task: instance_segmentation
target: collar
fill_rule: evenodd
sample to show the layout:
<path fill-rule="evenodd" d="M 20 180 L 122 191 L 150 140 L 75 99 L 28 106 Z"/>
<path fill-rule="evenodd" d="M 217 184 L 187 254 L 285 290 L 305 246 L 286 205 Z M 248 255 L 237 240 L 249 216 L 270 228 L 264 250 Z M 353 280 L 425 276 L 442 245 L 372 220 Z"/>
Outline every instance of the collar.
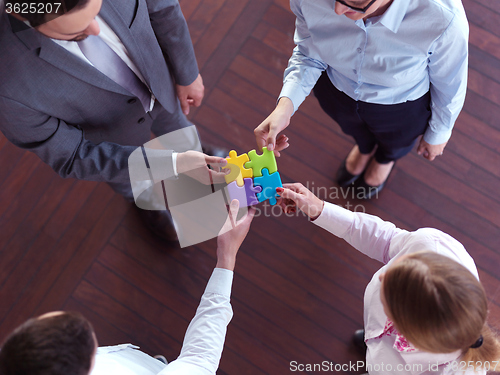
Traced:
<path fill-rule="evenodd" d="M 6 19 L 12 31 L 17 37 L 29 50 L 33 49 L 41 47 L 41 39 L 43 36 L 28 24 L 15 18 L 10 15 L 6 15 Z"/>
<path fill-rule="evenodd" d="M 409 6 L 411 0 L 393 0 L 392 4 L 389 7 L 380 18 L 379 22 L 394 33 L 398 33 L 397 32 L 405 16 Z"/>

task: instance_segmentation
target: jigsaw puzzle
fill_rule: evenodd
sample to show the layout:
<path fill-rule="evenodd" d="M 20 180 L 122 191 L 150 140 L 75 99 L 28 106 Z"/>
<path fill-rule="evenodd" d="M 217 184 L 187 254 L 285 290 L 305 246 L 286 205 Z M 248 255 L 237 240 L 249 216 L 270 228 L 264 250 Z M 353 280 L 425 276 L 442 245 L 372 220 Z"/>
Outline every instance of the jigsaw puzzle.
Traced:
<path fill-rule="evenodd" d="M 231 200 L 236 199 L 240 200 L 240 207 L 244 207 L 252 205 L 268 200 L 272 206 L 277 203 L 276 196 L 276 187 L 282 187 L 281 178 L 277 169 L 277 163 L 273 152 L 269 150 L 264 146 L 262 155 L 258 155 L 256 151 L 252 150 L 246 154 L 237 155 L 237 151 L 231 150 L 227 159 L 228 163 L 224 168 L 228 168 L 232 171 L 225 177 L 229 194 Z"/>

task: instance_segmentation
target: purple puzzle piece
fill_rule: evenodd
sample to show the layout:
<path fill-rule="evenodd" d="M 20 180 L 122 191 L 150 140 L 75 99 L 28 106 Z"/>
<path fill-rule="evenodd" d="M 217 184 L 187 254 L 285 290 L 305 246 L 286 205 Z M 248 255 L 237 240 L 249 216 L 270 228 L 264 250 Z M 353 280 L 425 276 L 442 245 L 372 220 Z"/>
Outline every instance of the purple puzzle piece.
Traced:
<path fill-rule="evenodd" d="M 238 186 L 235 180 L 226 186 L 229 194 L 230 200 L 237 199 L 240 203 L 240 207 L 245 207 L 258 204 L 259 202 L 256 196 L 257 193 L 261 192 L 262 188 L 259 186 L 254 186 L 252 178 L 244 178 L 244 186 Z"/>

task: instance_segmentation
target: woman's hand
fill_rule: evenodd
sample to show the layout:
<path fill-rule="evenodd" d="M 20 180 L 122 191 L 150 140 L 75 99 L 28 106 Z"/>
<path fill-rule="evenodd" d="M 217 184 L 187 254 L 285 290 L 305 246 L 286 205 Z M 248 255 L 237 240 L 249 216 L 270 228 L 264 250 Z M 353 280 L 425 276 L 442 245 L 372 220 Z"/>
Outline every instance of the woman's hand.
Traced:
<path fill-rule="evenodd" d="M 284 184 L 282 188 L 277 188 L 280 198 L 278 199 L 278 203 L 282 208 L 285 213 L 295 212 L 297 207 L 307 215 L 311 220 L 315 220 L 321 213 L 325 202 L 317 197 L 310 191 L 300 183 L 294 183 L 292 184 Z"/>
<path fill-rule="evenodd" d="M 266 147 L 271 151 L 274 151 L 275 156 L 279 157 L 281 151 L 289 146 L 287 136 L 283 134 L 278 137 L 278 134 L 289 125 L 291 116 L 293 113 L 293 103 L 286 97 L 282 97 L 274 111 L 254 130 L 257 144 L 259 148 Z"/>
<path fill-rule="evenodd" d="M 417 150 L 417 154 L 420 155 L 429 160 L 432 161 L 434 160 L 436 156 L 440 156 L 443 155 L 444 148 L 446 147 L 447 143 L 447 142 L 440 144 L 436 145 L 432 145 L 428 143 L 425 141 L 423 135 L 422 137 Z"/>

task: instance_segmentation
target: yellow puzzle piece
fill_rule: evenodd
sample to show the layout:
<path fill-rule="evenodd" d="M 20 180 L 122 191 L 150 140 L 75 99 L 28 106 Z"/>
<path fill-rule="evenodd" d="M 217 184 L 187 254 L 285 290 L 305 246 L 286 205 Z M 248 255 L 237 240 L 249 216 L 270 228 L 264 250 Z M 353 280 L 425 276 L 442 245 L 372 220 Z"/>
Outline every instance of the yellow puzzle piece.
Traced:
<path fill-rule="evenodd" d="M 253 170 L 245 168 L 244 164 L 250 160 L 248 155 L 246 153 L 238 156 L 236 150 L 231 150 L 228 157 L 226 159 L 228 163 L 223 169 L 228 168 L 232 171 L 229 174 L 225 176 L 226 183 L 230 183 L 236 180 L 237 186 L 243 186 L 244 184 L 243 178 L 253 178 Z"/>

